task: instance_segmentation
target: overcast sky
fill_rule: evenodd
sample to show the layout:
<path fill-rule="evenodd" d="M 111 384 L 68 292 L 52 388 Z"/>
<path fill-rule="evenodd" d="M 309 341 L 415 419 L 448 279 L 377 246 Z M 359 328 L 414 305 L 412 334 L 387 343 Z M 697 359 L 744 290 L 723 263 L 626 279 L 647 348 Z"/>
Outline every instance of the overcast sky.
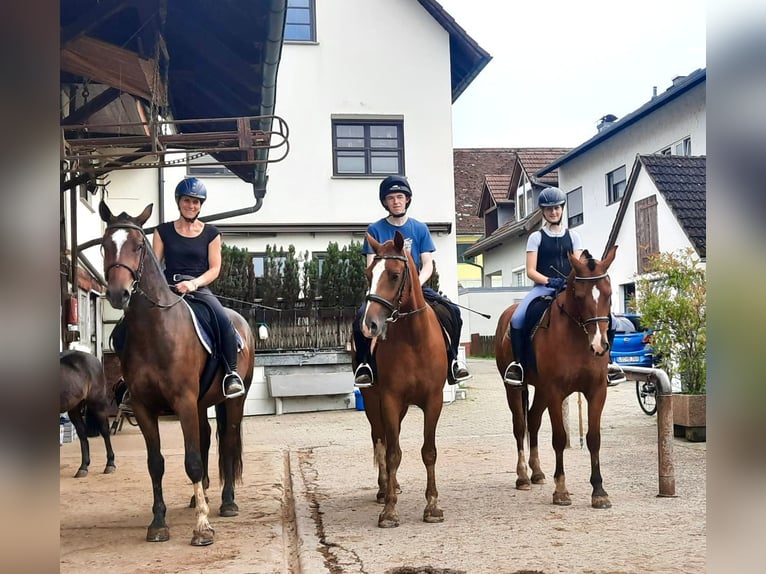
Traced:
<path fill-rule="evenodd" d="M 523 1 L 501 0 L 438 0 L 455 19 L 493 58 L 453 105 L 453 147 L 576 147 L 594 135 L 599 118 L 609 113 L 622 118 L 651 99 L 653 87 L 660 93 L 670 86 L 673 78 L 706 67 L 706 26 L 705 3 L 699 0 L 643 0 L 639 3 L 610 0 L 543 0 Z"/>

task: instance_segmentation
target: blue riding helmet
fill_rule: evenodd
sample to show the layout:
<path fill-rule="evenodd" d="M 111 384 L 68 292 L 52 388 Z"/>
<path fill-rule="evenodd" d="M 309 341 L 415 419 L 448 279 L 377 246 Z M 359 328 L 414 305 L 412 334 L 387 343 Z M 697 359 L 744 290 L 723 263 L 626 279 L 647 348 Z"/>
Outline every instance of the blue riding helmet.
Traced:
<path fill-rule="evenodd" d="M 203 204 L 207 197 L 207 191 L 205 185 L 198 179 L 194 177 L 186 178 L 179 182 L 175 189 L 175 197 L 177 204 L 182 196 L 187 196 L 199 199 Z"/>
<path fill-rule="evenodd" d="M 563 206 L 566 202 L 566 196 L 562 190 L 556 187 L 548 187 L 543 189 L 538 197 L 538 205 L 541 209 L 547 207 Z"/>
<path fill-rule="evenodd" d="M 386 207 L 385 198 L 388 194 L 399 192 L 404 194 L 407 198 L 406 208 L 408 208 L 411 201 L 412 193 L 409 182 L 406 177 L 398 175 L 391 175 L 382 180 L 379 189 L 379 199 L 384 208 Z"/>

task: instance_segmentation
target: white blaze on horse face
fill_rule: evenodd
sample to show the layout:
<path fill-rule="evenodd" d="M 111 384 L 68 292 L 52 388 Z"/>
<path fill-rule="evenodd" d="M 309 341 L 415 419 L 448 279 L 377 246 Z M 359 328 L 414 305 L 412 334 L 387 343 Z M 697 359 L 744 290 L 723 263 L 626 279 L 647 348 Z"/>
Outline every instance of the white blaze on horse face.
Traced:
<path fill-rule="evenodd" d="M 370 288 L 368 293 L 375 293 L 378 285 L 385 270 L 385 264 L 381 265 L 377 264 L 372 267 L 372 275 L 370 283 Z M 361 322 L 362 332 L 366 337 L 371 338 L 372 334 L 367 325 L 367 315 L 370 303 L 369 300 L 366 304 Z"/>
<path fill-rule="evenodd" d="M 597 306 L 599 301 L 600 295 L 600 290 L 596 284 L 595 283 L 592 289 L 592 296 L 596 304 Z"/>
<path fill-rule="evenodd" d="M 112 233 L 111 238 L 114 243 L 116 247 L 116 260 L 119 261 L 120 257 L 120 253 L 123 246 L 127 240 L 128 236 L 127 230 L 123 229 L 117 229 Z"/>

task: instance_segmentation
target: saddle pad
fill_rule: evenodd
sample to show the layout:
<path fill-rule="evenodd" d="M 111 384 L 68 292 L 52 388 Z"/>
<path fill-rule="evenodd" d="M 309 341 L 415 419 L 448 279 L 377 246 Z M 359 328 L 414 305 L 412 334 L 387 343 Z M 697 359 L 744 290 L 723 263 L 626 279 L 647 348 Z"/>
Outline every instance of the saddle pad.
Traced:
<path fill-rule="evenodd" d="M 211 316 L 212 312 L 203 301 L 184 298 L 183 302 L 189 310 L 191 314 L 195 330 L 200 341 L 207 352 L 211 355 L 213 346 L 213 327 L 211 323 Z M 244 342 L 239 332 L 235 328 L 235 333 L 238 353 L 244 349 Z"/>

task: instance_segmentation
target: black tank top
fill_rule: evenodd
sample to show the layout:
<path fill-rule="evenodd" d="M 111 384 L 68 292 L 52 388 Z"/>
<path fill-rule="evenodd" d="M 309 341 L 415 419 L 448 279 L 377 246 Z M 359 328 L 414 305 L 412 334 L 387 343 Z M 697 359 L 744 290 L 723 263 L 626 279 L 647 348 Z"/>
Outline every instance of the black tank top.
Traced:
<path fill-rule="evenodd" d="M 200 235 L 192 238 L 180 235 L 175 229 L 173 222 L 168 222 L 158 225 L 157 230 L 164 244 L 165 276 L 168 283 L 177 283 L 173 279 L 173 275 L 177 274 L 198 277 L 209 269 L 208 248 L 210 242 L 220 235 L 220 231 L 214 226 L 206 223 Z"/>
<path fill-rule="evenodd" d="M 573 251 L 573 246 L 571 237 L 568 228 L 562 236 L 552 237 L 542 231 L 538 231 L 541 235 L 541 242 L 538 251 L 537 263 L 536 270 L 547 277 L 559 277 L 560 275 L 550 267 L 552 266 L 566 277 L 570 273 L 571 267 L 567 254 Z"/>

